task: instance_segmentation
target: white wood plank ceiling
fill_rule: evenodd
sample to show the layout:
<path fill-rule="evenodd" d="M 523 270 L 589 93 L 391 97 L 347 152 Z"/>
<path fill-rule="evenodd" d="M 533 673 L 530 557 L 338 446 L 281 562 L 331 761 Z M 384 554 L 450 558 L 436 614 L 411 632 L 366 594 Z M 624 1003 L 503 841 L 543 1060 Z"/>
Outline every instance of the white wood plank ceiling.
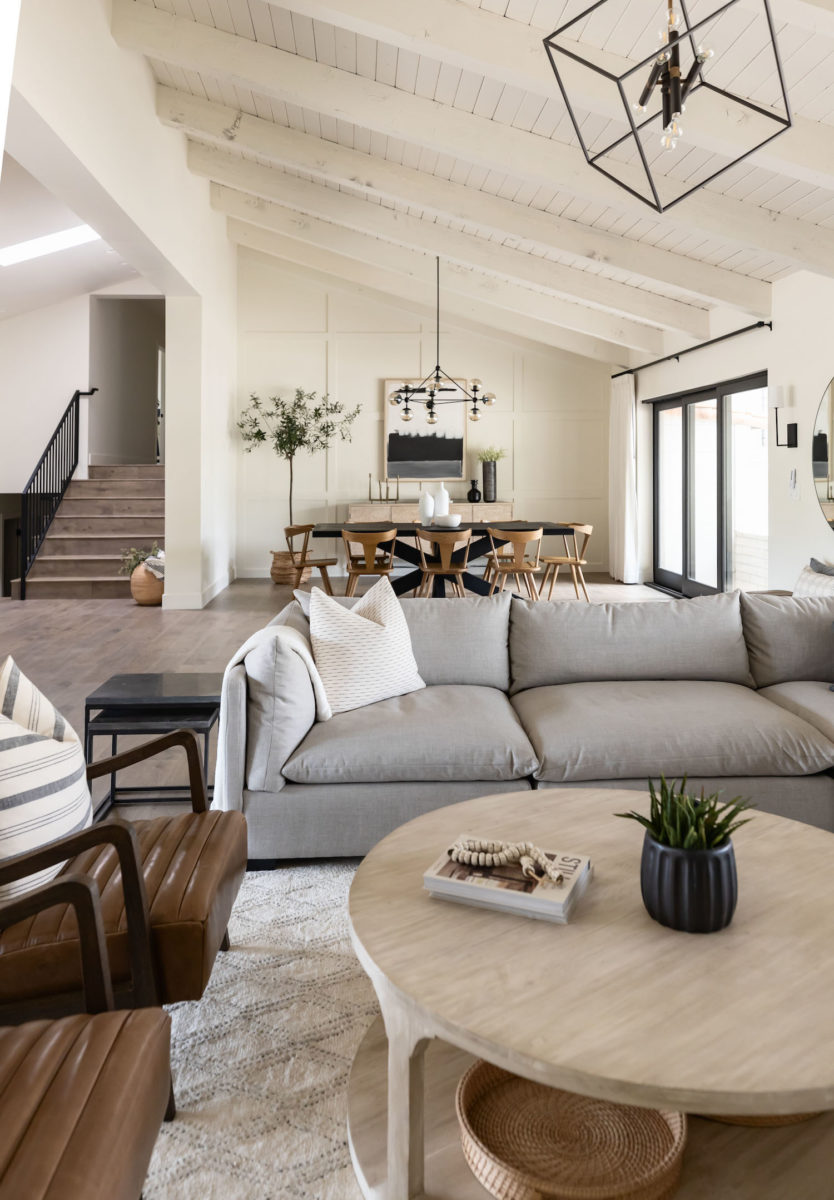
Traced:
<path fill-rule="evenodd" d="M 587 4 L 582 0 L 297 0 L 287 9 L 272 0 L 113 0 L 113 35 L 121 45 L 146 54 L 158 82 L 159 120 L 185 130 L 191 169 L 212 181 L 212 203 L 226 214 L 235 241 L 394 296 L 430 303 L 435 253 L 446 263 L 443 288 L 455 293 L 457 309 L 486 324 L 617 363 L 639 361 L 708 337 L 717 326 L 716 310 L 735 309 L 737 323 L 770 315 L 770 283 L 802 267 L 834 276 L 834 0 L 773 0 L 775 22 L 795 124 L 788 132 L 660 217 L 586 165 L 540 41 Z M 761 0 L 742 0 L 705 30 L 704 41 L 716 48 L 716 82 L 778 112 L 778 79 L 764 30 Z M 700 91 L 691 101 L 686 136 L 672 155 L 651 148 L 652 169 L 674 181 L 693 180 L 746 144 L 755 121 Z M 653 52 L 664 14 L 664 0 L 614 0 L 576 27 L 572 36 L 600 63 L 617 71 Z M 617 128 L 616 95 L 605 92 L 593 72 L 582 71 L 574 104 L 586 138 L 602 138 Z M 715 0 L 687 0 L 693 20 L 715 10 Z"/>

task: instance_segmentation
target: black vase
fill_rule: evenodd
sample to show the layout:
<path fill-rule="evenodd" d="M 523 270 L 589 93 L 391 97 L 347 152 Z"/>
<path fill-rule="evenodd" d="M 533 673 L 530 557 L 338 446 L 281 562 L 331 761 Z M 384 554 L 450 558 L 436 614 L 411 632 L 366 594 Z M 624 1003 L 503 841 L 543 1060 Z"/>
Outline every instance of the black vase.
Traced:
<path fill-rule="evenodd" d="M 659 844 L 647 831 L 644 839 L 641 863 L 641 890 L 644 903 L 649 915 L 661 924 L 676 930 L 697 933 L 706 933 L 720 930 L 731 923 L 737 900 L 737 874 L 733 847 L 731 840 L 715 850 L 684 850 Z"/>
<path fill-rule="evenodd" d="M 483 483 L 484 501 L 488 503 L 494 503 L 496 500 L 496 461 L 484 461 L 482 465 L 483 471 Z"/>
<path fill-rule="evenodd" d="M 471 482 L 471 486 L 466 496 L 467 501 L 474 503 L 479 503 L 481 500 L 481 493 L 477 486 L 477 480 L 473 479 Z"/>

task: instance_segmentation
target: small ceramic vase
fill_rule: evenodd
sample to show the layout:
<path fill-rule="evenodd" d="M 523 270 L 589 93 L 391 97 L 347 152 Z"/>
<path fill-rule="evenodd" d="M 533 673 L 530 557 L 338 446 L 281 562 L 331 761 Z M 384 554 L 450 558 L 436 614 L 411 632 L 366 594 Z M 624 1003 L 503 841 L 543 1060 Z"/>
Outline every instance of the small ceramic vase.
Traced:
<path fill-rule="evenodd" d="M 467 501 L 471 503 L 480 503 L 482 496 L 481 492 L 477 486 L 477 478 L 470 481 L 471 485 L 466 497 Z"/>

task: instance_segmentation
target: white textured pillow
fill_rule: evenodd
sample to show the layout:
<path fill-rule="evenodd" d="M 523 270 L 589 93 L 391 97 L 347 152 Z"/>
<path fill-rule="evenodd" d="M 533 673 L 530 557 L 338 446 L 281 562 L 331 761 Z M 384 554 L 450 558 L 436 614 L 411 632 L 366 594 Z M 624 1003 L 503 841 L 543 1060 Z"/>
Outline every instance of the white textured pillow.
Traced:
<path fill-rule="evenodd" d="M 349 610 L 317 588 L 312 589 L 310 609 L 310 633 L 314 659 L 333 713 L 344 712 L 424 688 L 413 654 L 408 626 L 400 604 L 387 578 L 383 577 Z"/>
<path fill-rule="evenodd" d="M 34 849 L 90 825 L 92 821 L 92 802 L 86 779 L 85 757 L 77 735 L 55 708 L 21 672 L 10 657 L 0 664 L 0 860 Z M 58 863 L 46 870 L 0 887 L 0 898 L 9 899 L 37 887 L 55 877 L 64 864 Z"/>
<path fill-rule="evenodd" d="M 819 573 L 808 567 L 803 567 L 793 590 L 793 597 L 801 597 L 824 596 L 829 597 L 834 596 L 834 575 Z"/>

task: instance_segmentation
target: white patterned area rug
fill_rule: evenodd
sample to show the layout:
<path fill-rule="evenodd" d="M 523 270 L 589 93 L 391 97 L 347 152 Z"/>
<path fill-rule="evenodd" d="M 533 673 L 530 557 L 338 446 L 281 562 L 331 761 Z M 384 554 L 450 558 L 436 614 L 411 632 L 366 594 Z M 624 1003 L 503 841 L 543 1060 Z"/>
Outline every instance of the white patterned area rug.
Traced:
<path fill-rule="evenodd" d="M 346 1091 L 349 1069 L 357 1046 L 378 1011 L 372 987 L 352 951 L 348 934 L 347 895 L 356 866 L 353 861 L 294 867 L 246 874 L 230 923 L 231 951 L 218 955 L 209 986 L 201 1001 L 173 1006 L 172 1058 L 178 1114 L 174 1122 L 162 1126 L 143 1194 L 145 1200 L 356 1200 L 361 1196 L 350 1163 L 346 1132 Z"/>

